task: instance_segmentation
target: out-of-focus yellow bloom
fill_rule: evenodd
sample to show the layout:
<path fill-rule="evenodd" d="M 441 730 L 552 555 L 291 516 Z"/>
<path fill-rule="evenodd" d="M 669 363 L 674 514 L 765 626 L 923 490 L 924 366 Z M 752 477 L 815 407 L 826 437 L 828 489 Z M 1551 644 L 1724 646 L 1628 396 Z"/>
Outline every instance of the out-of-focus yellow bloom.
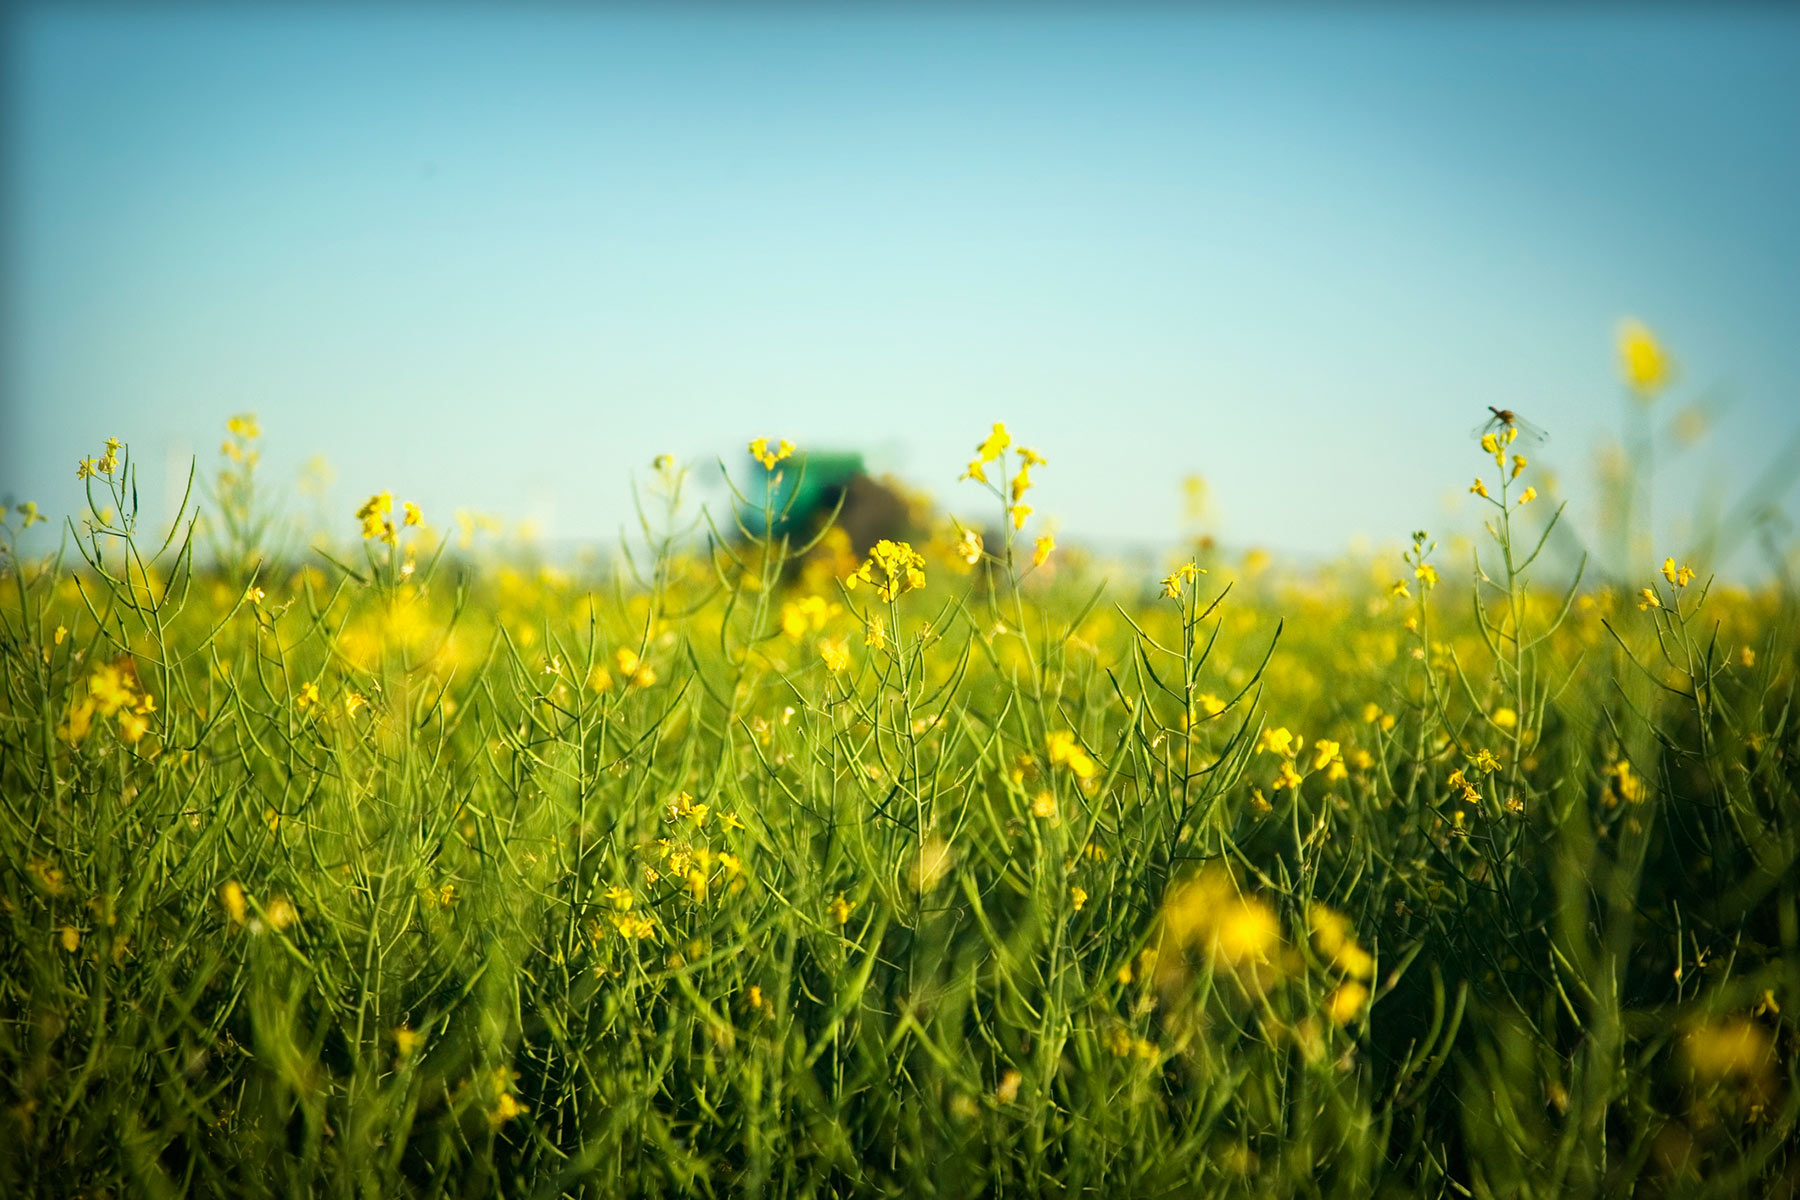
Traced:
<path fill-rule="evenodd" d="M 1607 787 L 1606 800 L 1610 805 L 1621 801 L 1631 804 L 1643 803 L 1648 793 L 1645 780 L 1635 773 L 1629 761 L 1618 760 L 1605 767 L 1602 772 Z"/>
<path fill-rule="evenodd" d="M 404 517 L 403 522 L 404 526 L 418 526 L 422 524 L 423 520 L 421 511 L 416 504 L 406 501 L 403 505 Z"/>
<path fill-rule="evenodd" d="M 1054 731 L 1047 735 L 1048 758 L 1053 766 L 1065 766 L 1080 779 L 1085 781 L 1093 777 L 1099 770 L 1098 765 L 1080 744 L 1071 731 Z"/>
<path fill-rule="evenodd" d="M 1517 505 L 1523 505 L 1532 501 L 1537 497 L 1538 493 L 1534 486 L 1528 486 L 1519 496 L 1517 500 Z"/>
<path fill-rule="evenodd" d="M 1516 727 L 1518 720 L 1517 713 L 1511 707 L 1502 707 L 1495 710 L 1491 718 L 1494 725 L 1502 729 L 1509 730 Z"/>
<path fill-rule="evenodd" d="M 261 431 L 256 413 L 241 413 L 230 417 L 227 422 L 227 429 L 230 434 L 248 440 L 260 439 Z"/>
<path fill-rule="evenodd" d="M 651 665 L 634 650 L 628 647 L 620 646 L 615 652 L 614 659 L 620 674 L 625 678 L 628 687 L 634 689 L 645 688 L 655 683 L 657 676 Z"/>
<path fill-rule="evenodd" d="M 1291 762 L 1284 760 L 1278 765 L 1275 777 L 1271 785 L 1271 791 L 1277 791 L 1298 788 L 1303 778 L 1295 769 Z"/>
<path fill-rule="evenodd" d="M 1335 1024 L 1346 1025 L 1358 1018 L 1366 1007 L 1369 995 L 1369 989 L 1362 983 L 1352 980 L 1340 985 L 1328 994 L 1325 1003 L 1326 1016 Z"/>
<path fill-rule="evenodd" d="M 1739 652 L 1739 660 L 1741 665 L 1745 667 L 1753 667 L 1756 662 L 1756 653 L 1754 649 L 1748 646 L 1743 646 Z"/>
<path fill-rule="evenodd" d="M 1035 510 L 1032 506 L 1019 504 L 1015 504 L 1008 509 L 1015 531 L 1021 530 L 1025 522 Z"/>
<path fill-rule="evenodd" d="M 1055 548 L 1056 543 L 1053 536 L 1045 535 L 1036 539 L 1032 560 L 1033 567 L 1042 566 Z"/>
<path fill-rule="evenodd" d="M 970 460 L 962 479 L 973 479 L 984 483 L 988 482 L 984 468 L 984 464 L 980 458 Z"/>
<path fill-rule="evenodd" d="M 821 639 L 818 643 L 818 648 L 821 658 L 829 670 L 835 673 L 846 671 L 850 664 L 850 655 L 848 649 L 847 639 L 841 637 L 834 639 Z"/>
<path fill-rule="evenodd" d="M 1689 1070 L 1701 1080 L 1715 1081 L 1731 1077 L 1746 1079 L 1758 1077 L 1771 1070 L 1774 1064 L 1774 1043 L 1768 1031 L 1759 1023 L 1747 1017 L 1733 1017 L 1703 1022 L 1692 1027 L 1681 1041 L 1681 1055 Z"/>
<path fill-rule="evenodd" d="M 1205 716 L 1210 718 L 1218 715 L 1225 710 L 1226 704 L 1222 699 L 1212 693 L 1203 693 L 1196 698 L 1196 703 Z"/>
<path fill-rule="evenodd" d="M 834 924 L 841 926 L 846 924 L 857 902 L 848 900 L 840 891 L 827 907 L 827 911 Z"/>
<path fill-rule="evenodd" d="M 528 1108 L 519 1102 L 516 1096 L 510 1092 L 503 1092 L 496 1098 L 493 1108 L 487 1113 L 487 1121 L 491 1129 L 498 1129 L 510 1121 L 529 1112 Z"/>
<path fill-rule="evenodd" d="M 286 897 L 278 895 L 270 899 L 263 911 L 263 915 L 269 927 L 279 932 L 289 928 L 298 918 L 298 913 L 293 904 Z"/>
<path fill-rule="evenodd" d="M 983 551 L 983 542 L 980 534 L 972 529 L 964 528 L 955 545 L 955 553 L 967 564 L 973 566 L 980 562 Z"/>
<path fill-rule="evenodd" d="M 47 519 L 41 515 L 35 502 L 26 501 L 15 505 L 15 511 L 22 517 L 22 528 L 28 529 L 34 525 Z"/>
<path fill-rule="evenodd" d="M 1031 807 L 1032 814 L 1035 818 L 1042 819 L 1054 818 L 1058 812 L 1054 795 L 1048 788 L 1039 791 L 1033 799 Z"/>
<path fill-rule="evenodd" d="M 388 517 L 393 507 L 392 492 L 384 491 L 373 495 L 357 510 L 355 515 L 361 524 L 361 535 L 366 540 L 379 538 L 392 544 L 395 538 L 394 526 Z"/>
<path fill-rule="evenodd" d="M 1071 886 L 1070 893 L 1071 910 L 1077 913 L 1081 911 L 1089 897 L 1086 890 L 1078 886 Z"/>
<path fill-rule="evenodd" d="M 1650 330 L 1635 318 L 1620 322 L 1617 341 L 1621 373 L 1627 385 L 1643 399 L 1653 398 L 1668 382 L 1672 374 L 1673 363 Z"/>
<path fill-rule="evenodd" d="M 1527 457 L 1515 453 L 1512 457 L 1512 465 L 1510 478 L 1515 479 L 1521 474 L 1528 464 Z"/>
<path fill-rule="evenodd" d="M 1439 576 L 1435 566 L 1429 563 L 1419 563 L 1414 570 L 1414 576 L 1424 582 L 1427 589 L 1434 586 L 1438 582 Z"/>
<path fill-rule="evenodd" d="M 1489 493 L 1482 479 L 1477 477 L 1468 490 L 1472 493 L 1485 498 L 1489 498 Z"/>
<path fill-rule="evenodd" d="M 1654 591 L 1648 587 L 1640 589 L 1641 600 L 1638 606 L 1641 611 L 1650 608 L 1661 608 L 1660 600 Z"/>
<path fill-rule="evenodd" d="M 311 681 L 306 681 L 301 684 L 295 699 L 295 706 L 298 711 L 305 712 L 319 704 L 321 697 L 317 684 Z"/>
<path fill-rule="evenodd" d="M 868 559 L 845 581 L 846 588 L 853 590 L 860 584 L 870 584 L 882 600 L 891 601 L 907 591 L 921 588 L 925 585 L 924 558 L 907 542 L 882 539 L 871 549 Z"/>
<path fill-rule="evenodd" d="M 397 1054 L 401 1060 L 410 1060 L 423 1044 L 424 1035 L 402 1024 L 393 1031 Z"/>
<path fill-rule="evenodd" d="M 843 611 L 841 606 L 817 595 L 809 595 L 796 600 L 787 601 L 783 604 L 780 615 L 780 623 L 784 634 L 797 640 L 810 632 L 818 632 L 836 616 Z"/>
<path fill-rule="evenodd" d="M 1258 897 L 1241 893 L 1235 880 L 1222 868 L 1214 867 L 1174 887 L 1164 900 L 1160 915 L 1164 939 L 1160 960 L 1165 975 L 1179 971 L 1180 952 L 1189 947 L 1201 950 L 1216 963 L 1234 967 L 1270 962 L 1281 945 L 1281 926 L 1273 910 Z"/>
<path fill-rule="evenodd" d="M 1395 579 L 1390 585 L 1388 589 L 1390 595 L 1402 598 L 1410 598 L 1411 594 L 1407 582 L 1403 579 Z"/>

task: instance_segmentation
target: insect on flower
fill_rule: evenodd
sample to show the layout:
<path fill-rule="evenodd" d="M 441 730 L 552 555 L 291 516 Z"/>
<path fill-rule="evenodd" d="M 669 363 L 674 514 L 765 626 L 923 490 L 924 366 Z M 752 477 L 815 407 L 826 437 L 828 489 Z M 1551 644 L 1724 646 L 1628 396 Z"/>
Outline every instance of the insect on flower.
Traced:
<path fill-rule="evenodd" d="M 1490 434 L 1507 443 L 1517 440 L 1529 444 L 1539 444 L 1548 440 L 1548 433 L 1511 410 L 1488 406 L 1491 417 L 1476 426 L 1471 432 L 1471 436 L 1478 440 Z M 1509 431 L 1514 436 L 1507 436 Z"/>

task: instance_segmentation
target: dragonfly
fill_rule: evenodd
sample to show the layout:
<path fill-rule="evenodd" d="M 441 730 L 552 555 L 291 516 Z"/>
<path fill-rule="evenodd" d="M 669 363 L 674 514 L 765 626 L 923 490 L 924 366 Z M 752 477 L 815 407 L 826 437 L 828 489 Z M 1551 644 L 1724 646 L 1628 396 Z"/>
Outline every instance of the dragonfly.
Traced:
<path fill-rule="evenodd" d="M 1491 417 L 1476 426 L 1471 432 L 1472 437 L 1479 439 L 1489 434 L 1504 436 L 1504 431 L 1511 430 L 1516 435 L 1512 440 L 1526 444 L 1540 444 L 1548 440 L 1548 433 L 1510 409 L 1502 409 L 1489 406 Z"/>

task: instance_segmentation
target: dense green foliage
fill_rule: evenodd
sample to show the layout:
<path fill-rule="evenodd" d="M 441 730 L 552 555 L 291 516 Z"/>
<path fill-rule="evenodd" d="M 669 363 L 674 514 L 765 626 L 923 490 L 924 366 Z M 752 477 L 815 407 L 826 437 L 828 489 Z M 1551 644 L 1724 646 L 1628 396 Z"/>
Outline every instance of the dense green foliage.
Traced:
<path fill-rule="evenodd" d="M 94 510 L 53 559 L 6 554 L 0 615 L 0 1192 L 9 1195 L 1414 1195 L 1749 1194 L 1794 1187 L 1800 952 L 1794 595 L 1713 588 L 1675 563 L 1618 587 L 1550 576 L 1533 558 L 1554 514 L 1522 503 L 1501 426 L 1489 545 L 1470 561 L 1416 539 L 1406 558 L 1286 576 L 1206 551 L 1161 584 L 1117 578 L 1020 534 L 1018 463 L 998 432 L 981 447 L 1006 534 L 941 536 L 922 555 L 691 532 L 678 467 L 659 462 L 637 570 L 589 577 L 463 554 L 372 498 L 361 558 L 274 556 L 247 465 L 218 486 L 210 555 L 179 522 L 166 545 L 135 528 L 128 455 L 93 461 Z M 759 512 L 785 462 L 771 457 L 738 505 Z"/>

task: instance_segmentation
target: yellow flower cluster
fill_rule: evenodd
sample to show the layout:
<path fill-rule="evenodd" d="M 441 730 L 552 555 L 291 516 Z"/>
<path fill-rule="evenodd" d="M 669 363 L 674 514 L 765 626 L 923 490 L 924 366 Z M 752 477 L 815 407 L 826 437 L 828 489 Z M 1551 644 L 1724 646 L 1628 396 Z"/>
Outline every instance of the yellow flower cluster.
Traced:
<path fill-rule="evenodd" d="M 1685 564 L 1678 567 L 1672 557 L 1667 557 L 1662 567 L 1662 573 L 1670 585 L 1679 588 L 1684 588 L 1691 582 L 1695 575 L 1694 569 Z"/>
<path fill-rule="evenodd" d="M 871 585 L 882 600 L 891 601 L 907 591 L 922 588 L 925 584 L 925 559 L 908 542 L 883 539 L 876 543 L 866 560 L 845 582 L 846 588 L 853 590 L 860 584 Z"/>
<path fill-rule="evenodd" d="M 1310 906 L 1308 915 L 1313 947 L 1332 969 L 1346 977 L 1324 998 L 1324 1011 L 1334 1024 L 1345 1025 L 1356 1019 L 1366 1009 L 1370 994 L 1366 981 L 1373 976 L 1374 959 L 1358 942 L 1347 918 L 1322 904 L 1315 903 Z"/>
<path fill-rule="evenodd" d="M 1055 731 L 1047 736 L 1047 752 L 1052 766 L 1065 766 L 1082 781 L 1091 780 L 1098 772 L 1098 765 L 1070 731 Z"/>
<path fill-rule="evenodd" d="M 1190 561 L 1163 579 L 1161 596 L 1165 598 L 1178 599 L 1182 596 L 1185 588 L 1196 581 L 1199 574 L 1207 573 L 1203 569 L 1198 568 L 1196 562 Z"/>
<path fill-rule="evenodd" d="M 1640 804 L 1648 797 L 1646 781 L 1635 773 L 1630 763 L 1621 759 L 1610 764 L 1603 769 L 1602 774 L 1605 784 L 1605 803 L 1612 807 L 1622 801 L 1629 804 Z"/>
<path fill-rule="evenodd" d="M 89 732 L 95 716 L 116 718 L 121 739 L 129 743 L 139 742 L 149 730 L 149 716 L 156 711 L 155 697 L 142 689 L 133 661 L 126 657 L 97 666 L 86 682 L 86 695 L 71 704 L 65 723 L 58 731 L 59 736 L 71 743 L 79 743 Z"/>
<path fill-rule="evenodd" d="M 103 455 L 98 458 L 84 458 L 78 462 L 77 479 L 84 480 L 97 475 L 111 476 L 119 467 L 118 455 L 124 444 L 117 438 L 110 438 L 106 441 Z"/>
<path fill-rule="evenodd" d="M 373 495 L 357 510 L 355 515 L 361 524 L 361 535 L 365 540 L 380 539 L 391 546 L 397 542 L 397 530 L 390 516 L 393 511 L 394 499 L 391 491 L 383 491 Z M 412 502 L 404 502 L 403 507 L 403 526 L 420 526 L 423 522 L 421 510 Z"/>
<path fill-rule="evenodd" d="M 790 457 L 794 451 L 794 447 L 787 439 L 780 439 L 774 450 L 770 450 L 768 439 L 759 437 L 749 442 L 748 447 L 751 456 L 761 463 L 765 469 L 772 471 L 778 463 Z"/>
<path fill-rule="evenodd" d="M 790 638 L 798 641 L 810 632 L 815 633 L 822 631 L 828 622 L 843 611 L 841 606 L 817 595 L 808 595 L 799 599 L 785 602 L 782 607 L 779 619 L 783 633 Z"/>

